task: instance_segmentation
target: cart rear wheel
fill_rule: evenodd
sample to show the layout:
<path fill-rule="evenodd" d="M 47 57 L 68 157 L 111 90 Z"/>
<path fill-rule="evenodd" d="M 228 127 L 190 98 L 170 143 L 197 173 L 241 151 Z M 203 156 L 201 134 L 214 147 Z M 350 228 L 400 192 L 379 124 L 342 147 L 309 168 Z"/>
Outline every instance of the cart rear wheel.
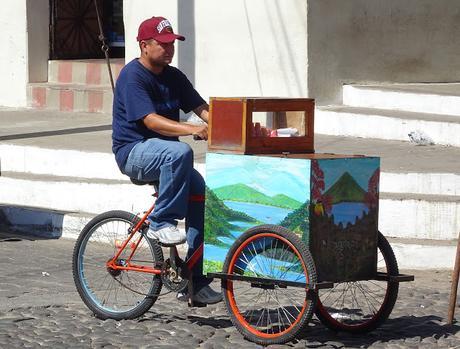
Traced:
<path fill-rule="evenodd" d="M 393 308 L 397 298 L 399 287 L 399 283 L 394 281 L 388 281 L 366 280 L 367 281 L 346 282 L 336 283 L 332 289 L 319 290 L 317 306 L 315 312 L 320 321 L 329 328 L 335 331 L 344 331 L 352 333 L 362 333 L 370 331 L 376 328 L 384 322 L 390 314 Z M 385 237 L 379 231 L 378 236 L 378 271 L 388 275 L 398 275 L 399 273 L 397 262 L 392 249 Z"/>
<path fill-rule="evenodd" d="M 293 339 L 297 333 L 311 318 L 316 296 L 309 296 L 308 285 L 316 284 L 316 273 L 313 260 L 307 247 L 295 234 L 282 227 L 270 225 L 263 225 L 248 230 L 233 244 L 228 253 L 223 268 L 225 273 L 236 276 L 222 281 L 223 293 L 228 312 L 234 325 L 246 339 L 264 345 L 284 343 Z"/>

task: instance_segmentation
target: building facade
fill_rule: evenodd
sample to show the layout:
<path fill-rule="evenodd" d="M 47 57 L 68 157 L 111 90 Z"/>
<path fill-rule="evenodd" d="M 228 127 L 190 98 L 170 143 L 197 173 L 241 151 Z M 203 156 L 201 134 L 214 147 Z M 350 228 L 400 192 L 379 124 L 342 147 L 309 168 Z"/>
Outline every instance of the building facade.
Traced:
<path fill-rule="evenodd" d="M 187 37 L 186 41 L 178 43 L 174 64 L 184 71 L 204 96 L 267 96 L 313 97 L 320 104 L 340 102 L 342 85 L 347 83 L 384 82 L 452 82 L 460 80 L 460 44 L 458 46 L 460 9 L 456 0 L 348 0 L 235 0 L 231 1 L 221 0 L 140 0 L 108 1 L 98 0 L 106 36 L 111 46 L 111 55 L 131 60 L 139 54 L 135 38 L 138 25 L 142 20 L 154 15 L 161 15 L 169 18 L 176 30 Z M 58 59 L 94 59 L 101 58 L 97 40 L 98 30 L 93 0 L 18 0 L 9 3 L 0 14 L 2 50 L 0 54 L 0 105 L 18 107 L 30 105 L 27 99 L 27 84 L 47 81 L 49 60 Z M 81 12 L 86 16 L 82 21 Z"/>

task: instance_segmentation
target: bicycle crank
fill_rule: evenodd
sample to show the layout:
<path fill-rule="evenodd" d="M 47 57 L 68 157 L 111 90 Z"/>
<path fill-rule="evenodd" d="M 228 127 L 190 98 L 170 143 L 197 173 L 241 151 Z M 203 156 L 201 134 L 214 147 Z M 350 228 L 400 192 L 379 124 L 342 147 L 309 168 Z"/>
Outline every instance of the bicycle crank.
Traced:
<path fill-rule="evenodd" d="M 174 263 L 171 263 L 171 259 L 169 258 L 164 261 L 161 271 L 161 278 L 164 286 L 169 290 L 173 292 L 179 292 L 184 290 L 188 286 L 189 271 L 185 262 L 181 258 L 176 258 Z"/>

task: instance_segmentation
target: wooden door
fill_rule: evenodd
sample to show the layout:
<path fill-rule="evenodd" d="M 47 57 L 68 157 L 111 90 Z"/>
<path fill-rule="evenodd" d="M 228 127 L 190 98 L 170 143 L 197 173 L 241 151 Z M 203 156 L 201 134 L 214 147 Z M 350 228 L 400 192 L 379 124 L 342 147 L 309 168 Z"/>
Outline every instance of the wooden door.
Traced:
<path fill-rule="evenodd" d="M 94 0 L 50 0 L 50 59 L 79 59 L 100 58 L 104 57 L 99 39 L 99 29 Z M 97 0 L 97 5 L 102 19 L 104 17 L 102 0 Z"/>

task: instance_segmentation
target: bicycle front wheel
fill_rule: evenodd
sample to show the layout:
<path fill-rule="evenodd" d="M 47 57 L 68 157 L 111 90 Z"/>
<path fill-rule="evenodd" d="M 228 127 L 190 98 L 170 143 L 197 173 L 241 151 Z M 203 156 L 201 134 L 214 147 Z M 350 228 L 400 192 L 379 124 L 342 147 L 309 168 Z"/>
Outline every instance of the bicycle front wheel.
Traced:
<path fill-rule="evenodd" d="M 335 283 L 332 289 L 319 290 L 316 314 L 320 321 L 329 328 L 335 331 L 342 331 L 352 333 L 363 333 L 368 332 L 376 328 L 384 322 L 389 316 L 395 304 L 397 298 L 399 287 L 399 282 L 395 281 L 375 280 L 362 280 L 364 281 L 345 282 Z M 378 242 L 377 271 L 382 273 L 387 276 L 395 276 L 399 274 L 397 262 L 392 249 L 385 237 L 379 231 L 378 236 Z"/>
<path fill-rule="evenodd" d="M 115 256 L 122 244 L 128 237 L 132 228 L 139 222 L 139 217 L 130 213 L 122 211 L 110 211 L 97 216 L 90 221 L 83 229 L 76 243 L 73 254 L 73 276 L 76 287 L 83 301 L 98 318 L 105 319 L 110 318 L 118 320 L 123 319 L 130 319 L 138 317 L 145 313 L 155 302 L 162 287 L 161 276 L 134 271 L 113 270 L 107 267 L 106 263 Z M 141 240 L 131 260 L 136 265 L 153 268 L 163 264 L 163 254 L 160 246 L 136 233 L 117 260 L 122 265 L 132 252 L 137 240 Z"/>
<path fill-rule="evenodd" d="M 264 345 L 285 343 L 293 339 L 311 318 L 316 296 L 309 296 L 309 286 L 314 286 L 316 282 L 316 273 L 313 260 L 305 244 L 294 234 L 283 227 L 271 225 L 263 225 L 248 230 L 233 244 L 228 253 L 223 269 L 230 277 L 222 282 L 224 299 L 233 324 L 246 339 Z"/>

